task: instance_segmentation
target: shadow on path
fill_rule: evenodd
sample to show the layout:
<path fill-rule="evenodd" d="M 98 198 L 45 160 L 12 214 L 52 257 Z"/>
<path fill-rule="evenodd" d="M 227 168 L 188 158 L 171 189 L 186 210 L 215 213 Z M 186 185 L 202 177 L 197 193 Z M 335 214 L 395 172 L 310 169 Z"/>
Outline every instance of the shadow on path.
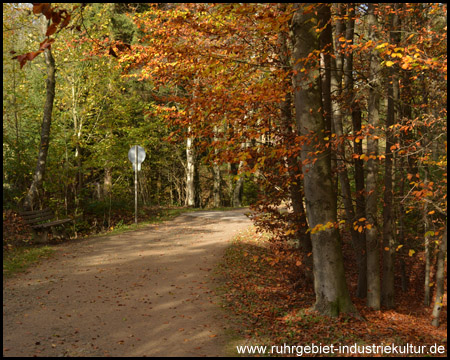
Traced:
<path fill-rule="evenodd" d="M 112 236 L 107 236 L 59 246 L 56 256 L 33 268 L 29 272 L 4 281 L 3 286 L 3 356 L 223 356 L 223 347 L 226 341 L 223 330 L 227 326 L 217 305 L 212 290 L 214 280 L 210 271 L 221 258 L 229 240 L 240 230 L 252 224 L 244 215 L 244 210 L 229 212 L 214 212 L 213 216 L 206 212 L 185 214 L 170 222 Z"/>

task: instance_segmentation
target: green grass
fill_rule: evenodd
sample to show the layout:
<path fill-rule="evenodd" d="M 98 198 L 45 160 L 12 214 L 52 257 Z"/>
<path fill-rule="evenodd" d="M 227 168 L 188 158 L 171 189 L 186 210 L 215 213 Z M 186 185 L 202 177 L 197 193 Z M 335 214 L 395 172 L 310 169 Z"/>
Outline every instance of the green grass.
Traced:
<path fill-rule="evenodd" d="M 17 273 L 25 271 L 28 268 L 33 264 L 38 263 L 40 260 L 49 258 L 55 251 L 52 247 L 48 246 L 37 246 L 33 247 L 21 247 L 15 248 L 3 253 L 3 277 L 9 277 Z"/>

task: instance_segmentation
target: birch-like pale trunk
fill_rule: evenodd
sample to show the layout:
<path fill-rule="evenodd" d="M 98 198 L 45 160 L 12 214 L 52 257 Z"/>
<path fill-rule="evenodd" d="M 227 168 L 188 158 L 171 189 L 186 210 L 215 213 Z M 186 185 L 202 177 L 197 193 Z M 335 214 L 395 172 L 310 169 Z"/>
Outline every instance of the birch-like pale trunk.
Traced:
<path fill-rule="evenodd" d="M 380 309 L 380 300 L 381 292 L 380 283 L 379 244 L 377 213 L 377 203 L 378 199 L 377 188 L 377 171 L 378 139 L 374 136 L 379 124 L 380 84 L 380 66 L 377 51 L 373 50 L 370 56 L 369 73 L 368 125 L 370 130 L 367 136 L 367 156 L 369 156 L 367 163 L 366 194 L 366 212 L 368 228 L 366 226 L 367 254 L 367 305 L 376 310 Z M 377 20 L 374 11 L 374 4 L 370 3 L 368 6 L 368 15 L 369 41 L 376 42 Z"/>
<path fill-rule="evenodd" d="M 194 143 L 193 145 L 194 140 L 192 136 L 188 136 L 186 142 L 186 163 L 187 161 L 186 168 L 186 200 L 185 205 L 189 207 L 195 207 L 195 154 Z M 188 133 L 190 133 L 191 128 L 189 126 Z"/>

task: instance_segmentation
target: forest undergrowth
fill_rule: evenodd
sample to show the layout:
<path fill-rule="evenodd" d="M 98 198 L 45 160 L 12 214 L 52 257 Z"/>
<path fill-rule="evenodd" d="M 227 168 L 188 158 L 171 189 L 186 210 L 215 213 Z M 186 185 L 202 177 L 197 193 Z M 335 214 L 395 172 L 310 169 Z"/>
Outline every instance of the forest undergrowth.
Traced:
<path fill-rule="evenodd" d="M 366 306 L 366 300 L 355 297 L 357 282 L 357 266 L 347 234 L 343 235 L 344 251 L 347 279 L 352 299 L 362 318 L 343 316 L 332 318 L 320 315 L 311 310 L 315 300 L 313 287 L 300 278 L 303 271 L 301 258 L 297 252 L 271 243 L 269 235 L 256 232 L 254 227 L 237 235 L 217 270 L 224 283 L 218 290 L 223 302 L 224 309 L 230 313 L 234 329 L 234 338 L 239 338 L 235 345 L 293 346 L 314 344 L 319 345 L 348 345 L 371 346 L 375 345 L 416 346 L 426 346 L 426 350 L 435 345 L 445 347 L 445 354 L 433 354 L 440 357 L 446 355 L 447 339 L 447 301 L 445 297 L 442 317 L 443 321 L 438 329 L 431 325 L 431 307 L 424 307 L 423 272 L 424 262 L 420 252 L 406 264 L 410 277 L 409 290 L 405 293 L 401 291 L 399 266 L 396 271 L 396 308 L 389 310 L 383 309 L 375 311 Z M 357 356 L 357 354 L 334 354 L 340 356 Z M 420 356 L 417 354 L 400 354 L 400 356 Z M 399 356 L 399 354 L 384 354 L 384 356 Z"/>

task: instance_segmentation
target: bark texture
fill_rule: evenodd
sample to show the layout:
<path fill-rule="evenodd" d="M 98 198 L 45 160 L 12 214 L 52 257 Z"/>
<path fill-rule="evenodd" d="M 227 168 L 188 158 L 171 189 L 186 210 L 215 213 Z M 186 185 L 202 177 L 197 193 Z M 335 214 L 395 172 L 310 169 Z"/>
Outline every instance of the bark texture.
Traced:
<path fill-rule="evenodd" d="M 330 152 L 325 146 L 323 132 L 325 128 L 323 116 L 320 111 L 321 99 L 321 94 L 319 86 L 320 76 L 318 68 L 310 63 L 306 63 L 305 59 L 311 52 L 318 49 L 318 36 L 315 30 L 317 23 L 317 19 L 314 13 L 303 11 L 305 4 L 298 5 L 292 21 L 294 66 L 294 76 L 293 80 L 295 99 L 296 119 L 300 134 L 304 140 L 301 153 L 303 168 L 306 205 L 306 211 L 310 227 L 313 228 L 320 224 L 336 224 L 336 203 L 331 176 Z M 350 298 L 345 278 L 341 245 L 337 230 L 333 226 L 322 231 L 317 232 L 311 235 L 313 251 L 314 273 L 314 283 L 316 298 L 314 309 L 323 314 L 336 316 L 342 313 L 356 313 Z"/>
<path fill-rule="evenodd" d="M 41 130 L 41 137 L 37 162 L 31 185 L 24 201 L 24 209 L 36 209 L 39 197 L 39 193 L 42 189 L 43 181 L 45 173 L 49 144 L 52 116 L 52 112 L 55 94 L 55 86 L 56 82 L 55 75 L 56 70 L 55 61 L 52 55 L 50 48 L 47 48 L 44 52 L 46 66 L 47 70 L 46 91 L 46 98 L 44 106 L 43 118 Z"/>

